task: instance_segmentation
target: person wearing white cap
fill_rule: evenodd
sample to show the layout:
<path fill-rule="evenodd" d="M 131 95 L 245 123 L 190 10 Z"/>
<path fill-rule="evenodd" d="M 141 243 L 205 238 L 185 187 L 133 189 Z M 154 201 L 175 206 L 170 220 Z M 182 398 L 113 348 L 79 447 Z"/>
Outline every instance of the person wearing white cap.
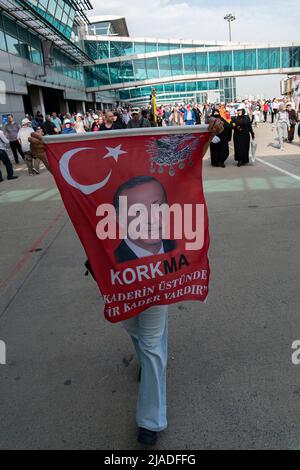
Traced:
<path fill-rule="evenodd" d="M 255 127 L 259 128 L 260 119 L 261 115 L 261 112 L 259 106 L 256 106 L 256 108 L 253 112 L 253 120 Z"/>
<path fill-rule="evenodd" d="M 128 123 L 127 128 L 144 128 L 151 127 L 149 120 L 142 116 L 140 108 L 134 107 L 133 109 L 132 107 L 131 114 L 132 118 L 131 119 Z"/>
<path fill-rule="evenodd" d="M 69 134 L 76 133 L 76 132 L 72 126 L 72 123 L 70 119 L 65 119 L 63 126 L 62 134 L 65 135 L 65 134 Z"/>
<path fill-rule="evenodd" d="M 22 119 L 22 126 L 18 133 L 18 141 L 19 141 L 25 156 L 25 160 L 28 170 L 29 175 L 31 176 L 35 174 L 39 174 L 39 168 L 40 160 L 33 157 L 30 146 L 29 140 L 28 140 L 32 133 L 32 127 L 31 122 L 28 118 Z M 35 160 L 33 165 L 33 159 Z"/>

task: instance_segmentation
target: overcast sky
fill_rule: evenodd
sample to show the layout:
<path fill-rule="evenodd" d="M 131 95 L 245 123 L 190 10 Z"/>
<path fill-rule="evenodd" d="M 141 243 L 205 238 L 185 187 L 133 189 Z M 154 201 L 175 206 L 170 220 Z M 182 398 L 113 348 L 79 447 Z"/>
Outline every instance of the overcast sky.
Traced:
<path fill-rule="evenodd" d="M 219 0 L 215 2 L 195 0 L 110 0 L 106 3 L 102 0 L 91 0 L 94 7 L 93 15 L 117 15 L 126 17 L 130 35 L 137 37 L 145 37 L 228 41 L 228 25 L 224 20 L 224 16 L 228 13 L 233 13 L 237 18 L 232 27 L 233 41 L 249 42 L 300 41 L 300 0 L 252 0 L 248 2 L 240 0 Z M 238 84 L 238 93 L 253 95 L 263 93 L 267 96 L 274 96 L 279 94 L 279 86 L 280 76 L 239 79 Z"/>

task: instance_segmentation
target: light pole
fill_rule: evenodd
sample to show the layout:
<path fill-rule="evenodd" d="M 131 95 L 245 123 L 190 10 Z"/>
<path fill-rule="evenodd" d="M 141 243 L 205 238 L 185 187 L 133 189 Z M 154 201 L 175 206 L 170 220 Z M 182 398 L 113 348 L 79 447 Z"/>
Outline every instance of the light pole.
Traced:
<path fill-rule="evenodd" d="M 224 18 L 229 24 L 229 40 L 231 43 L 232 39 L 231 26 L 231 22 L 235 21 L 236 19 L 236 17 L 231 13 L 227 14 Z"/>
<path fill-rule="evenodd" d="M 228 22 L 229 26 L 229 41 L 232 42 L 232 38 L 231 23 L 236 20 L 236 18 L 231 12 L 224 17 L 224 19 Z M 231 94 L 232 102 L 234 99 L 234 93 L 233 78 L 232 76 L 230 80 L 231 90 Z"/>

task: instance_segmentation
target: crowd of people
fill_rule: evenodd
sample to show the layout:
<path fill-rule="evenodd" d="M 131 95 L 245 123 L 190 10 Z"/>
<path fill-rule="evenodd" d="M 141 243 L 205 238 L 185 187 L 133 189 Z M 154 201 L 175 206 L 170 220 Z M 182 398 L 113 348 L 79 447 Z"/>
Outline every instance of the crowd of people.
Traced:
<path fill-rule="evenodd" d="M 211 162 L 213 166 L 221 167 L 225 168 L 225 162 L 229 156 L 229 144 L 232 139 L 232 133 L 233 131 L 234 151 L 235 158 L 238 167 L 242 166 L 249 163 L 250 142 L 255 140 L 255 135 L 253 129 L 253 124 L 257 129 L 261 123 L 267 123 L 269 117 L 272 124 L 272 129 L 277 131 L 278 140 L 279 144 L 278 148 L 283 151 L 285 142 L 293 143 L 295 136 L 296 126 L 300 144 L 300 111 L 295 102 L 284 99 L 276 99 L 261 101 L 262 100 L 253 101 L 245 100 L 241 103 L 228 105 L 223 104 L 213 106 L 207 115 L 220 118 L 223 122 L 224 126 L 224 132 L 213 139 L 210 147 L 211 153 Z"/>
<path fill-rule="evenodd" d="M 219 117 L 223 122 L 225 131 L 211 142 L 211 162 L 213 166 L 224 167 L 229 154 L 229 144 L 233 135 L 235 158 L 239 166 L 249 163 L 250 138 L 255 139 L 253 127 L 258 128 L 263 123 L 271 122 L 277 131 L 280 149 L 283 150 L 285 141 L 290 143 L 294 142 L 296 127 L 300 143 L 300 129 L 299 110 L 294 102 L 287 99 L 276 99 L 268 100 L 245 100 L 240 103 L 202 104 L 182 104 L 158 106 L 155 116 L 150 105 L 141 109 L 137 107 L 116 108 L 105 112 L 98 110 L 90 110 L 84 113 L 53 113 L 44 117 L 40 111 L 34 117 L 27 115 L 20 124 L 15 121 L 13 115 L 8 116 L 8 123 L 0 131 L 0 159 L 6 167 L 8 180 L 16 179 L 12 164 L 6 150 L 10 147 L 16 165 L 18 165 L 20 156 L 25 162 L 30 176 L 39 175 L 40 161 L 33 153 L 28 138 L 33 131 L 46 135 L 85 133 L 136 128 L 176 126 L 186 126 L 206 124 L 210 117 Z M 0 169 L 0 182 L 4 180 Z"/>
<path fill-rule="evenodd" d="M 8 179 L 14 179 L 13 168 L 5 148 L 10 146 L 16 165 L 18 165 L 20 156 L 26 163 L 29 175 L 39 175 L 40 157 L 47 168 L 51 171 L 45 153 L 45 146 L 42 139 L 43 135 L 99 133 L 97 132 L 137 128 L 148 128 L 152 126 L 189 126 L 210 123 L 211 129 L 215 135 L 210 144 L 211 156 L 211 165 L 224 168 L 229 154 L 229 143 L 233 135 L 235 159 L 239 168 L 248 163 L 250 142 L 255 136 L 252 125 L 255 121 L 256 111 L 262 112 L 263 120 L 267 122 L 268 114 L 272 114 L 271 119 L 278 132 L 280 146 L 290 135 L 293 117 L 298 121 L 298 113 L 291 115 L 289 104 L 282 101 L 278 105 L 278 111 L 266 107 L 264 103 L 249 103 L 246 99 L 243 103 L 227 105 L 221 104 L 159 106 L 154 117 L 151 106 L 141 109 L 136 107 L 104 112 L 91 111 L 84 113 L 59 115 L 55 112 L 45 118 L 39 113 L 34 117 L 26 116 L 20 125 L 15 121 L 13 115 L 9 116 L 7 125 L 0 132 L 0 156 L 6 167 Z M 125 328 L 132 339 L 139 357 L 141 365 L 139 376 L 140 384 L 137 408 L 138 441 L 144 445 L 154 445 L 157 441 L 157 433 L 167 428 L 166 372 L 167 366 L 167 321 L 168 311 L 167 306 L 156 306 L 142 312 L 139 316 L 126 321 Z M 144 256 L 155 255 L 139 246 L 139 251 L 132 254 L 136 257 L 140 253 Z M 166 249 L 162 243 L 160 254 Z M 85 265 L 92 272 L 89 262 Z M 129 190 L 137 190 L 132 186 L 128 186 Z"/>

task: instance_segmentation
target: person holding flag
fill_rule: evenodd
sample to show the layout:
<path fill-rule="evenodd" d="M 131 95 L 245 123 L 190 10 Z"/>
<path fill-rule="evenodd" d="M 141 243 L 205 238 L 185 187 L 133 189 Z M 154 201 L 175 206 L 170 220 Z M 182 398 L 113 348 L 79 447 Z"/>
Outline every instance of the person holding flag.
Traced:
<path fill-rule="evenodd" d="M 166 384 L 168 330 L 168 304 L 178 302 L 178 300 L 168 300 L 166 295 L 157 303 L 151 301 L 152 306 L 148 307 L 143 304 L 135 311 L 131 311 L 118 317 L 110 316 L 113 302 L 103 291 L 103 296 L 106 300 L 106 318 L 114 323 L 121 321 L 131 338 L 141 366 L 139 391 L 137 410 L 138 441 L 143 445 L 155 445 L 157 441 L 157 433 L 167 428 L 167 407 Z M 195 148 L 195 158 L 200 158 L 198 145 L 201 145 L 201 154 L 207 150 L 214 135 L 223 133 L 224 125 L 220 119 L 211 118 L 209 122 L 209 134 L 193 129 L 194 135 L 184 135 L 179 143 L 178 135 L 171 136 L 169 141 L 160 136 L 158 147 L 156 139 L 150 137 L 149 143 L 150 149 L 154 156 L 151 165 L 142 152 L 138 151 L 137 165 L 141 165 L 141 170 L 133 168 L 129 169 L 135 177 L 117 186 L 115 194 L 117 213 L 121 212 L 119 204 L 122 197 L 131 202 L 130 207 L 139 204 L 146 206 L 156 204 L 163 205 L 167 200 L 168 194 L 158 177 L 145 173 L 145 167 L 152 173 L 158 169 L 159 176 L 164 173 L 164 164 L 170 171 L 165 176 L 165 181 L 173 181 L 175 170 L 169 163 L 174 159 L 178 159 L 178 172 L 185 167 L 197 185 L 199 176 L 195 176 L 195 170 L 188 171 L 192 164 L 191 154 Z M 109 260 L 110 272 L 115 285 L 110 284 L 112 296 L 118 296 L 118 284 L 120 288 L 120 293 L 132 295 L 132 279 L 126 275 L 134 276 L 136 272 L 143 278 L 140 285 L 149 286 L 156 283 L 153 277 L 157 274 L 160 282 L 170 279 L 166 273 L 158 269 L 160 262 L 153 268 L 151 261 L 165 258 L 165 268 L 170 260 L 173 269 L 177 259 L 174 253 L 178 255 L 179 262 L 186 266 L 186 261 L 175 241 L 165 239 L 159 229 L 156 238 L 143 243 L 138 239 L 133 239 L 129 236 L 113 251 L 110 259 L 109 249 L 100 261 L 96 258 L 90 259 L 95 276 L 99 278 L 105 269 L 105 262 Z M 96 188 L 80 184 L 73 179 L 68 170 L 68 163 L 71 157 L 81 150 L 72 148 L 57 159 L 51 153 L 51 167 L 46 154 L 46 145 L 39 134 L 33 133 L 29 139 L 35 155 L 39 157 L 54 176 L 60 188 L 64 178 L 68 179 L 70 185 L 63 187 L 64 203 L 74 202 L 71 194 L 82 198 Z M 123 155 L 134 153 L 134 147 L 141 148 L 140 137 L 131 139 L 131 153 L 121 149 L 123 144 L 114 147 L 110 136 L 110 146 L 103 144 L 109 152 L 104 158 L 113 157 L 116 161 L 123 156 L 124 160 L 123 172 L 128 170 L 128 161 L 135 165 L 135 160 L 128 160 Z M 82 236 L 89 227 L 79 220 L 78 222 Z M 203 269 L 209 269 L 207 257 L 203 256 Z M 95 186 L 102 187 L 110 176 L 110 172 L 106 178 Z M 197 251 L 190 254 L 191 262 L 199 256 Z M 147 272 L 148 265 L 152 266 L 152 279 Z M 117 131 L 119 136 L 124 132 L 128 143 L 128 131 Z M 114 266 L 110 264 L 115 256 L 119 258 Z M 158 162 L 155 168 L 156 151 L 159 152 Z M 193 274 L 193 265 L 185 271 Z M 196 201 L 198 196 L 192 190 L 192 196 Z M 147 232 L 152 229 L 147 221 Z M 183 244 L 183 240 L 178 239 L 178 245 Z M 206 299 L 206 289 L 202 299 Z M 200 286 L 196 280 L 195 288 Z M 190 283 L 186 289 L 192 289 Z M 174 192 L 174 184 L 170 183 Z M 91 237 L 96 235 L 90 231 Z M 198 164 L 199 174 L 201 169 Z M 206 248 L 209 244 L 208 237 Z M 140 258 L 142 263 L 138 265 Z M 82 141 L 86 140 L 84 135 Z"/>
<path fill-rule="evenodd" d="M 154 89 L 152 89 L 151 94 L 151 107 L 152 113 L 154 117 L 154 121 L 156 126 L 157 126 L 157 103 L 156 90 Z"/>

